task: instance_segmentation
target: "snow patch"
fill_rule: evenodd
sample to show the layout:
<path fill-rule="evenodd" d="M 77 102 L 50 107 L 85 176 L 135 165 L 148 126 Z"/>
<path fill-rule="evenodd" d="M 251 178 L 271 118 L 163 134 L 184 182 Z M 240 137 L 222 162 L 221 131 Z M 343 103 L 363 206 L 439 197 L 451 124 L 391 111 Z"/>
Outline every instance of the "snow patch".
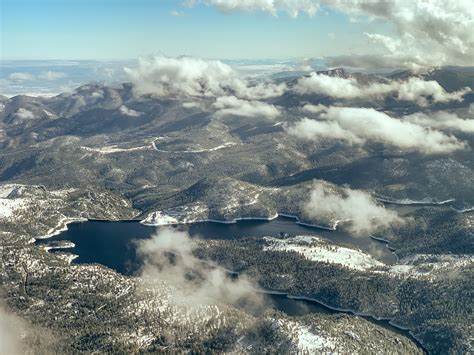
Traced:
<path fill-rule="evenodd" d="M 318 237 L 312 236 L 296 236 L 285 239 L 280 239 L 272 237 L 263 237 L 267 244 L 263 249 L 265 251 L 295 252 L 303 256 L 307 259 L 313 261 L 337 264 L 354 269 L 363 270 L 371 269 L 384 266 L 384 264 L 371 256 L 359 250 L 342 247 L 328 243 Z"/>
<path fill-rule="evenodd" d="M 297 339 L 297 345 L 299 350 L 305 352 L 313 353 L 319 351 L 327 349 L 332 349 L 337 346 L 331 338 L 312 333 L 309 328 L 304 326 L 300 326 L 296 329 Z"/>
<path fill-rule="evenodd" d="M 26 202 L 24 199 L 20 198 L 12 199 L 4 198 L 0 198 L 0 219 L 8 218 L 12 217 L 17 210 L 21 209 L 26 207 Z"/>
<path fill-rule="evenodd" d="M 116 145 L 111 145 L 113 146 L 108 146 L 104 147 L 94 148 L 82 146 L 80 148 L 87 151 L 102 154 L 110 154 L 122 152 L 135 151 L 149 150 L 151 148 L 148 146 L 142 146 L 130 148 L 121 148 Z"/>
<path fill-rule="evenodd" d="M 231 142 L 227 142 L 215 147 L 211 148 L 194 149 L 180 150 L 166 150 L 158 149 L 155 143 L 156 142 L 152 142 L 152 146 L 155 151 L 166 153 L 197 153 L 210 152 L 219 150 L 232 146 L 236 145 L 236 143 Z"/>

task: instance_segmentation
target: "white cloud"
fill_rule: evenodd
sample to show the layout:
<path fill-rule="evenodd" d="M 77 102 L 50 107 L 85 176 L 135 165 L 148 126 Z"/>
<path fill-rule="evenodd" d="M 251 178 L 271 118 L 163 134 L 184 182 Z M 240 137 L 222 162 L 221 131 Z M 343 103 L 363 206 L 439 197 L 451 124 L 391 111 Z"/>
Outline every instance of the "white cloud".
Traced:
<path fill-rule="evenodd" d="M 157 234 L 148 239 L 138 241 L 138 253 L 144 262 L 141 271 L 141 277 L 168 281 L 175 287 L 176 291 L 172 298 L 173 303 L 191 306 L 210 304 L 234 304 L 244 299 L 252 305 L 258 306 L 262 302 L 262 298 L 255 292 L 255 288 L 244 275 L 239 275 L 239 279 L 231 280 L 223 269 L 210 266 L 193 255 L 197 245 L 187 233 L 167 228 L 159 228 Z"/>
<path fill-rule="evenodd" d="M 402 222 L 395 211 L 388 210 L 381 206 L 377 202 L 369 193 L 359 190 L 355 190 L 348 188 L 337 188 L 327 182 L 321 181 L 317 181 L 313 189 L 309 200 L 305 206 L 305 212 L 308 216 L 317 220 L 349 220 L 348 229 L 357 235 L 366 235 L 380 228 L 384 228 L 394 224 L 398 224 Z"/>
<path fill-rule="evenodd" d="M 105 96 L 104 90 L 100 89 L 96 91 L 95 91 L 90 94 L 90 99 L 91 97 L 92 101 L 96 101 L 104 98 Z"/>
<path fill-rule="evenodd" d="M 356 0 L 352 1 L 342 0 L 195 0 L 190 3 L 200 2 L 215 7 L 221 11 L 228 13 L 236 11 L 263 11 L 275 16 L 281 11 L 286 11 L 291 17 L 297 17 L 300 12 L 313 16 L 321 6 L 329 7 L 346 14 L 352 19 L 369 21 L 373 19 L 383 20 L 393 25 L 397 33 L 395 37 L 390 37 L 376 33 L 368 33 L 368 38 L 380 46 L 380 53 L 366 55 L 360 57 L 355 60 L 348 56 L 341 58 L 350 61 L 352 65 L 359 64 L 377 63 L 381 66 L 409 67 L 415 69 L 425 66 L 437 66 L 445 64 L 471 65 L 474 56 L 474 8 L 472 1 L 468 0 L 449 1 L 431 0 Z"/>
<path fill-rule="evenodd" d="M 430 101 L 435 102 L 462 101 L 465 94 L 471 91 L 468 87 L 455 92 L 448 92 L 436 81 L 426 81 L 417 77 L 411 77 L 405 81 L 392 81 L 384 83 L 379 83 L 361 84 L 354 78 L 341 78 L 313 72 L 308 76 L 299 79 L 293 90 L 299 94 L 320 94 L 342 99 L 354 99 L 358 98 L 369 99 L 381 99 L 388 95 L 395 95 L 398 100 L 414 101 L 422 106 L 426 106 Z"/>
<path fill-rule="evenodd" d="M 135 92 L 139 95 L 149 94 L 160 97 L 177 96 L 189 96 L 216 97 L 231 94 L 241 98 L 252 99 L 262 99 L 281 95 L 285 90 L 286 84 L 276 85 L 272 83 L 258 83 L 252 84 L 245 79 L 241 78 L 237 72 L 229 65 L 217 60 L 206 60 L 189 57 L 172 58 L 163 56 L 146 59 L 140 58 L 137 68 L 123 68 L 135 86 Z"/>
<path fill-rule="evenodd" d="M 182 105 L 183 107 L 188 109 L 197 108 L 202 108 L 202 104 L 199 102 L 186 102 L 182 103 Z"/>
<path fill-rule="evenodd" d="M 159 96 L 168 96 L 177 94 L 195 96 L 215 96 L 224 94 L 223 83 L 228 81 L 230 77 L 236 75 L 230 66 L 219 61 L 207 61 L 189 57 L 171 58 L 160 56 L 149 59 L 140 58 L 138 67 L 133 69 L 125 67 L 125 71 L 135 85 L 135 88 L 138 94 L 153 94 Z"/>
<path fill-rule="evenodd" d="M 437 81 L 426 81 L 412 76 L 408 81 L 399 82 L 392 82 L 392 86 L 395 83 L 395 91 L 399 100 L 414 101 L 423 106 L 427 105 L 430 96 L 434 102 L 462 101 L 465 94 L 471 92 L 470 88 L 467 87 L 461 90 L 454 92 L 446 92 Z"/>
<path fill-rule="evenodd" d="M 327 110 L 327 107 L 324 105 L 320 104 L 316 105 L 310 104 L 305 104 L 302 108 L 303 111 L 310 113 L 319 113 L 323 112 Z"/>
<path fill-rule="evenodd" d="M 247 82 L 243 80 L 235 80 L 232 84 L 232 88 L 236 95 L 241 98 L 248 99 L 254 99 L 258 100 L 276 97 L 283 95 L 287 88 L 286 84 L 282 83 L 278 85 L 270 82 L 260 82 L 252 85 Z"/>
<path fill-rule="evenodd" d="M 474 56 L 474 32 L 472 28 L 474 24 L 474 7 L 471 1 L 462 1 L 417 0 L 409 1 L 400 0 L 388 1 L 373 1 L 367 0 L 359 1 L 359 6 L 354 7 L 339 0 L 338 6 L 345 12 L 364 12 L 372 16 L 390 21 L 397 28 L 399 36 L 395 38 L 374 34 L 368 34 L 369 38 L 383 47 L 386 51 L 385 55 L 388 60 L 404 60 L 404 66 L 415 68 L 422 66 L 438 66 L 446 63 L 462 65 L 470 65 Z"/>
<path fill-rule="evenodd" d="M 474 133 L 474 119 L 465 119 L 461 118 L 454 113 L 450 113 L 445 111 L 439 111 L 434 113 L 426 114 L 421 112 L 406 116 L 402 119 L 404 120 L 420 126 L 442 130 L 453 131 L 457 131 L 469 133 Z"/>
<path fill-rule="evenodd" d="M 252 100 L 253 101 L 243 100 L 233 96 L 218 97 L 212 106 L 218 110 L 214 113 L 216 117 L 221 117 L 231 115 L 246 117 L 262 117 L 270 119 L 274 119 L 280 115 L 280 112 L 276 106 L 264 102 Z"/>
<path fill-rule="evenodd" d="M 11 312 L 0 301 L 0 354 L 16 355 L 33 353 L 44 354 L 52 353 L 56 342 L 48 330 L 34 326 L 26 320 Z"/>
<path fill-rule="evenodd" d="M 59 79 L 67 77 L 65 76 L 67 75 L 63 72 L 49 71 L 42 71 L 38 76 L 39 79 L 48 80 L 52 81 L 55 80 Z"/>
<path fill-rule="evenodd" d="M 21 119 L 32 119 L 35 117 L 33 112 L 23 108 L 19 108 L 15 114 L 15 116 L 16 116 Z"/>
<path fill-rule="evenodd" d="M 134 117 L 139 117 L 141 114 L 141 112 L 136 111 L 125 106 L 125 105 L 121 105 L 119 109 L 121 113 L 127 116 Z"/>
<path fill-rule="evenodd" d="M 20 318 L 4 309 L 4 307 L 0 305 L 0 354 L 20 354 L 24 353 L 24 348 L 21 341 L 22 335 L 26 329 L 26 323 L 21 320 Z"/>
<path fill-rule="evenodd" d="M 35 80 L 35 76 L 32 74 L 24 72 L 13 72 L 15 73 L 11 73 L 8 78 L 11 80 L 21 81 L 30 80 Z"/>
<path fill-rule="evenodd" d="M 299 94 L 322 94 L 338 98 L 351 98 L 360 97 L 362 93 L 355 79 L 349 79 L 319 74 L 312 72 L 311 74 L 300 79 L 298 81 L 294 88 L 294 91 Z"/>
<path fill-rule="evenodd" d="M 301 11 L 312 17 L 318 10 L 320 5 L 318 1 L 310 0 L 231 0 L 192 0 L 187 3 L 193 3 L 200 2 L 215 7 L 220 11 L 227 13 L 238 11 L 261 11 L 269 13 L 273 16 L 277 16 L 279 11 L 283 11 L 295 19 Z"/>
<path fill-rule="evenodd" d="M 406 151 L 415 151 L 427 154 L 446 153 L 467 148 L 467 144 L 460 141 L 455 137 L 436 130 L 427 128 L 401 119 L 395 119 L 384 113 L 368 108 L 330 107 L 319 116 L 320 120 L 315 120 L 304 118 L 295 124 L 286 128 L 289 134 L 306 139 L 317 140 L 321 139 L 340 140 L 353 144 L 380 143 Z"/>
<path fill-rule="evenodd" d="M 310 140 L 326 139 L 327 138 L 333 140 L 341 140 L 346 141 L 352 144 L 361 144 L 365 142 L 365 140 L 352 133 L 351 131 L 341 127 L 338 122 L 319 121 L 307 118 L 303 118 L 295 124 L 287 128 L 288 133 L 294 136 Z"/>

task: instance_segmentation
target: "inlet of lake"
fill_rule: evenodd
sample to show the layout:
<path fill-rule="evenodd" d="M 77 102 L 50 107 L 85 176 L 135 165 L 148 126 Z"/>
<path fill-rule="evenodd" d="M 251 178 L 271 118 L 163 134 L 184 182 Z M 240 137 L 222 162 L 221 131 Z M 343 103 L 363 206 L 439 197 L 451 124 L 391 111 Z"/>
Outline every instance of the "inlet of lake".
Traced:
<path fill-rule="evenodd" d="M 99 263 L 125 275 L 130 275 L 137 271 L 141 264 L 136 253 L 134 240 L 148 238 L 155 233 L 158 227 L 144 225 L 136 221 L 109 221 L 91 220 L 86 222 L 70 223 L 67 230 L 49 239 L 37 239 L 36 244 L 46 244 L 59 241 L 69 241 L 74 243 L 75 247 L 64 250 L 58 249 L 52 251 L 66 251 L 76 255 L 75 263 Z M 271 221 L 261 220 L 243 220 L 228 224 L 213 222 L 200 222 L 183 225 L 171 226 L 186 231 L 193 237 L 212 239 L 233 239 L 245 237 L 260 237 L 267 236 L 280 237 L 284 235 L 316 235 L 339 244 L 355 247 L 371 255 L 377 259 L 387 264 L 394 264 L 397 260 L 396 255 L 382 242 L 368 237 L 355 237 L 343 230 L 334 231 L 297 224 L 295 219 L 287 217 L 279 217 Z M 291 316 L 312 313 L 319 313 L 330 314 L 351 312 L 335 310 L 316 301 L 290 298 L 283 294 L 268 294 L 273 307 Z M 363 316 L 366 320 L 409 338 L 421 347 L 418 341 L 412 337 L 408 330 L 404 330 L 390 324 L 388 320 L 378 320 L 368 316 Z"/>

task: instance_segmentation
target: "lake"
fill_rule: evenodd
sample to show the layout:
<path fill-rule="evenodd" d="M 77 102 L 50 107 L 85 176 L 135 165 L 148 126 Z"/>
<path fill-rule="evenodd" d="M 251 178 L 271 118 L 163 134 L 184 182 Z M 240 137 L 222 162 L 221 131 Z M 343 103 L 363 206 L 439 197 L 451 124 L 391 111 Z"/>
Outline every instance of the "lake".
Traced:
<path fill-rule="evenodd" d="M 42 245 L 58 241 L 72 241 L 76 246 L 65 250 L 78 256 L 73 262 L 78 263 L 99 263 L 126 275 L 132 275 L 141 266 L 141 261 L 136 254 L 134 240 L 148 238 L 161 227 L 146 226 L 136 221 L 110 221 L 92 220 L 85 222 L 70 223 L 67 230 L 49 239 L 38 239 L 35 244 Z M 272 236 L 277 237 L 285 233 L 291 235 L 317 235 L 331 241 L 356 247 L 368 253 L 384 263 L 391 264 L 396 262 L 397 258 L 387 247 L 385 243 L 373 239 L 368 236 L 364 237 L 355 237 L 345 231 L 339 230 L 333 231 L 297 224 L 295 218 L 279 217 L 271 221 L 259 220 L 243 220 L 230 224 L 226 224 L 214 222 L 201 222 L 170 227 L 186 231 L 193 237 L 212 239 L 233 239 L 251 236 L 255 237 Z M 271 293 L 267 297 L 271 300 L 271 306 L 291 316 L 298 316 L 310 313 L 330 314 L 339 313 L 351 313 L 333 309 L 313 300 L 309 300 L 289 298 L 285 294 Z M 401 329 L 390 324 L 388 320 L 377 320 L 369 316 L 363 316 L 366 320 L 409 338 L 421 347 L 418 341 L 412 337 L 408 330 Z M 61 249 L 55 249 L 51 252 L 63 251 Z"/>
<path fill-rule="evenodd" d="M 146 226 L 136 221 L 102 221 L 93 220 L 85 222 L 70 223 L 67 230 L 52 238 L 36 241 L 42 244 L 52 241 L 72 241 L 76 247 L 66 250 L 79 256 L 74 262 L 83 263 L 99 263 L 126 275 L 132 274 L 142 262 L 136 256 L 134 244 L 131 240 L 148 238 L 161 227 Z M 211 222 L 202 222 L 172 227 L 185 230 L 193 237 L 213 239 L 232 239 L 251 236 L 256 237 L 271 236 L 276 237 L 284 233 L 291 235 L 318 235 L 334 242 L 354 246 L 368 253 L 384 263 L 391 264 L 397 262 L 397 257 L 387 248 L 385 243 L 373 239 L 369 237 L 353 237 L 350 233 L 338 230 L 332 231 L 320 228 L 306 226 L 295 223 L 295 219 L 286 217 L 279 217 L 271 221 L 259 220 L 243 220 L 230 224 Z"/>

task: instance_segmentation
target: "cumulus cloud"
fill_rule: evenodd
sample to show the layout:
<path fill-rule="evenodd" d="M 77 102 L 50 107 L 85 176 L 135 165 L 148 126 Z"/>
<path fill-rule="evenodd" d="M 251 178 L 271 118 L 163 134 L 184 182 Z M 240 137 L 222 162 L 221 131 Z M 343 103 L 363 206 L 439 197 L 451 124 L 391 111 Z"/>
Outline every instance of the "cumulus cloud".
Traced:
<path fill-rule="evenodd" d="M 343 11 L 354 13 L 363 12 L 375 17 L 390 21 L 397 28 L 399 36 L 394 38 L 377 34 L 367 34 L 370 40 L 380 44 L 386 51 L 386 56 L 389 60 L 405 58 L 405 66 L 413 67 L 437 65 L 448 63 L 462 65 L 470 65 L 474 56 L 474 34 L 472 30 L 474 23 L 474 8 L 471 1 L 456 1 L 416 0 L 407 2 L 403 0 L 387 1 L 375 1 L 363 0 L 358 2 L 358 6 L 352 7 L 341 0 L 338 5 Z"/>
<path fill-rule="evenodd" d="M 421 112 L 406 116 L 402 119 L 404 120 L 420 126 L 442 130 L 463 132 L 470 133 L 474 133 L 474 119 L 466 119 L 460 118 L 457 114 L 444 111 L 440 111 L 428 114 Z"/>
<path fill-rule="evenodd" d="M 60 79 L 66 77 L 66 74 L 64 72 L 48 71 L 42 71 L 38 76 L 39 79 L 47 80 L 51 81 Z"/>
<path fill-rule="evenodd" d="M 465 94 L 471 92 L 470 88 L 466 87 L 458 91 L 452 92 L 446 92 L 437 81 L 430 80 L 429 82 L 416 77 L 412 77 L 405 81 L 395 81 L 390 84 L 395 87 L 396 94 L 399 100 L 415 101 L 422 106 L 426 106 L 430 99 L 434 102 L 462 101 Z"/>
<path fill-rule="evenodd" d="M 21 119 L 32 119 L 35 117 L 33 112 L 23 108 L 19 108 L 15 114 L 15 116 L 16 116 Z"/>
<path fill-rule="evenodd" d="M 154 94 L 158 96 L 167 96 L 181 94 L 193 96 L 211 96 L 222 95 L 224 92 L 222 85 L 230 77 L 234 75 L 234 71 L 230 66 L 219 61 L 207 61 L 200 59 L 187 57 L 171 58 L 161 56 L 148 59 L 140 58 L 138 66 L 133 69 L 125 67 L 125 71 L 136 86 L 136 91 L 140 94 Z"/>
<path fill-rule="evenodd" d="M 122 105 L 119 109 L 122 114 L 127 116 L 134 117 L 139 117 L 141 114 L 141 112 L 136 111 L 127 107 L 128 106 Z"/>
<path fill-rule="evenodd" d="M 350 60 L 350 64 L 364 66 L 376 64 L 383 67 L 398 67 L 402 66 L 416 69 L 422 66 L 436 66 L 448 63 L 460 65 L 471 65 L 474 54 L 474 7 L 471 1 L 407 0 L 357 0 L 353 1 L 339 0 L 294 0 L 290 1 L 280 0 L 193 0 L 190 4 L 198 2 L 204 3 L 226 13 L 237 11 L 263 11 L 275 16 L 281 11 L 286 11 L 291 17 L 297 17 L 300 12 L 313 16 L 321 6 L 329 7 L 346 14 L 356 20 L 369 21 L 373 19 L 382 20 L 391 23 L 397 32 L 396 36 L 391 37 L 377 33 L 367 33 L 368 39 L 380 47 L 380 53 L 361 56 L 354 60 L 348 56 L 339 59 Z"/>
<path fill-rule="evenodd" d="M 13 72 L 15 73 L 11 73 L 8 78 L 11 80 L 20 81 L 31 80 L 35 80 L 35 76 L 33 74 L 24 72 Z"/>
<path fill-rule="evenodd" d="M 223 269 L 213 266 L 197 258 L 193 255 L 196 245 L 192 238 L 185 232 L 179 231 L 169 228 L 158 229 L 157 233 L 149 239 L 137 241 L 137 252 L 144 260 L 140 275 L 141 277 L 168 281 L 178 290 L 172 299 L 179 304 L 184 304 L 190 306 L 208 304 L 236 304 L 240 302 L 244 302 L 258 306 L 262 299 L 256 292 L 250 281 L 243 274 L 236 279 L 231 279 Z"/>
<path fill-rule="evenodd" d="M 277 85 L 271 82 L 265 83 L 261 82 L 253 84 L 243 78 L 229 65 L 217 60 L 206 60 L 189 57 L 172 58 L 163 56 L 139 59 L 138 66 L 134 68 L 124 68 L 126 73 L 135 86 L 135 92 L 139 95 L 149 94 L 161 97 L 189 96 L 216 97 L 232 94 L 240 98 L 251 99 L 263 99 L 281 95 L 286 90 L 286 84 Z"/>
<path fill-rule="evenodd" d="M 306 139 L 315 140 L 339 140 L 354 144 L 380 143 L 406 151 L 415 151 L 426 154 L 448 153 L 453 151 L 467 148 L 467 144 L 459 140 L 454 136 L 401 119 L 393 118 L 386 114 L 370 108 L 330 107 L 319 115 L 319 120 L 304 118 L 295 124 L 286 128 L 287 132 L 292 135 Z"/>
<path fill-rule="evenodd" d="M 358 136 L 354 134 L 349 130 L 341 127 L 341 125 L 337 122 L 319 121 L 307 118 L 303 118 L 295 124 L 287 128 L 288 133 L 294 136 L 310 140 L 326 139 L 347 141 L 352 144 L 361 144 L 365 142 L 364 138 Z"/>
<path fill-rule="evenodd" d="M 465 94 L 471 91 L 468 87 L 455 92 L 448 92 L 436 81 L 426 81 L 417 77 L 411 77 L 407 80 L 403 81 L 393 81 L 381 83 L 376 82 L 368 84 L 361 84 L 354 77 L 345 78 L 320 74 L 314 72 L 307 76 L 299 79 L 293 90 L 299 94 L 320 94 L 342 99 L 354 99 L 358 98 L 369 99 L 381 99 L 388 95 L 394 95 L 399 100 L 413 101 L 422 106 L 426 106 L 430 102 L 439 102 L 462 101 Z"/>
<path fill-rule="evenodd" d="M 280 115 L 280 112 L 276 106 L 264 102 L 252 100 L 252 101 L 240 99 L 234 96 L 226 96 L 217 98 L 215 103 L 212 106 L 218 110 L 214 113 L 216 117 L 220 117 L 232 115 L 244 117 L 261 117 L 270 119 L 274 119 Z"/>
<path fill-rule="evenodd" d="M 356 235 L 366 235 L 380 228 L 384 228 L 403 222 L 394 211 L 388 210 L 378 204 L 376 200 L 368 193 L 364 191 L 347 188 L 337 188 L 323 181 L 317 181 L 311 193 L 310 199 L 305 206 L 305 211 L 308 216 L 317 220 L 341 220 L 348 221 L 347 228 Z"/>

